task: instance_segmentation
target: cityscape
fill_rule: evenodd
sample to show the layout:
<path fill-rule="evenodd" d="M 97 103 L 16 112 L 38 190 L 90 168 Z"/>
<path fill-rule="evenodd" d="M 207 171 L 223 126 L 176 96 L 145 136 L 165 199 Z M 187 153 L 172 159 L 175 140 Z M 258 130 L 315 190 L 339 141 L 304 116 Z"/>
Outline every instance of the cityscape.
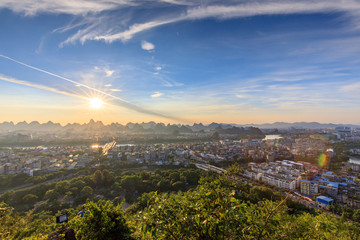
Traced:
<path fill-rule="evenodd" d="M 231 240 L 294 239 L 360 239 L 360 44 L 360 0 L 240 0 L 236 1 L 204 0 L 0 0 L 0 239 L 87 240 L 194 240 L 227 239 Z"/>

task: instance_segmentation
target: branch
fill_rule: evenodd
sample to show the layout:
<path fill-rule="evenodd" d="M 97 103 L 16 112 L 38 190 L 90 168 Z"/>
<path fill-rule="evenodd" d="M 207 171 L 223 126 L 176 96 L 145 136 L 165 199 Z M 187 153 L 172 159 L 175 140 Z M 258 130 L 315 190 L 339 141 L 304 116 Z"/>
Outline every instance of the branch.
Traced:
<path fill-rule="evenodd" d="M 279 207 L 285 203 L 288 197 L 288 193 L 285 198 L 271 211 L 267 217 L 263 227 L 263 230 L 259 232 L 258 238 L 257 239 L 259 240 L 271 216 L 276 212 Z"/>

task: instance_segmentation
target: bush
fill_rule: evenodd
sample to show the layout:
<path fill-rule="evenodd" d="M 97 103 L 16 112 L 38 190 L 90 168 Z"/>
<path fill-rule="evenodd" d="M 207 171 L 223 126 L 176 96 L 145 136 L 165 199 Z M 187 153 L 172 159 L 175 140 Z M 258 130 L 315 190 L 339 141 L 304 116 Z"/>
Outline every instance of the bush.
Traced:
<path fill-rule="evenodd" d="M 100 200 L 97 203 L 93 202 L 87 202 L 87 210 L 90 212 L 85 214 L 83 218 L 79 217 L 75 218 L 69 223 L 71 227 L 75 230 L 77 239 L 91 239 L 95 240 L 106 239 L 110 240 L 113 239 L 121 240 L 126 239 L 131 239 L 130 235 L 131 233 L 130 229 L 127 224 L 123 214 L 123 211 L 121 205 L 114 206 L 113 202 Z"/>

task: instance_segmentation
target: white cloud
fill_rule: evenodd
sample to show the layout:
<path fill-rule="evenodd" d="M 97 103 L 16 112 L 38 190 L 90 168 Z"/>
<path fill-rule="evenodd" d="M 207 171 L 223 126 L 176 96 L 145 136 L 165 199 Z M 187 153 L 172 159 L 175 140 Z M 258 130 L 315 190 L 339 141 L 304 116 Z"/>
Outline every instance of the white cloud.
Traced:
<path fill-rule="evenodd" d="M 111 84 L 106 84 L 105 87 L 111 87 L 113 85 Z"/>
<path fill-rule="evenodd" d="M 194 3 L 190 0 L 159 0 L 159 2 L 161 2 L 177 5 L 194 5 Z"/>
<path fill-rule="evenodd" d="M 107 77 L 108 77 L 112 76 L 115 71 L 113 70 L 106 69 L 105 72 Z"/>
<path fill-rule="evenodd" d="M 157 97 L 163 96 L 163 93 L 159 92 L 156 92 L 150 96 L 153 98 L 159 98 Z"/>
<path fill-rule="evenodd" d="M 119 89 L 109 89 L 113 92 L 121 92 L 123 90 Z"/>
<path fill-rule="evenodd" d="M 75 33 L 66 39 L 60 46 L 61 47 L 66 44 L 78 42 L 84 43 L 88 40 L 101 40 L 110 43 L 114 41 L 126 41 L 132 38 L 137 34 L 160 26 L 182 21 L 209 18 L 224 19 L 268 15 L 304 14 L 321 13 L 341 13 L 349 19 L 355 28 L 360 28 L 360 1 L 356 0 L 271 0 L 235 1 L 211 0 L 205 2 L 196 0 L 155 0 L 153 1 L 139 0 L 33 0 L 0 0 L 0 8 L 7 8 L 26 15 L 34 15 L 42 13 L 59 14 L 70 14 L 80 17 L 71 24 L 55 30 L 59 32 L 64 32 L 77 29 Z M 149 9 L 149 5 L 154 14 L 138 15 L 140 11 L 135 10 Z M 154 50 L 153 45 L 148 45 L 143 49 L 148 50 Z M 143 22 L 138 22 L 138 19 L 144 19 Z"/>
<path fill-rule="evenodd" d="M 238 18 L 255 16 L 268 15 L 306 14 L 315 13 L 331 13 L 336 12 L 343 13 L 354 21 L 356 26 L 360 28 L 360 2 L 351 0 L 345 0 L 341 1 L 333 0 L 321 0 L 315 1 L 311 0 L 297 1 L 293 0 L 281 1 L 277 0 L 269 1 L 254 1 L 247 3 L 224 5 L 224 1 L 214 1 L 214 5 L 199 5 L 188 8 L 185 12 L 179 13 L 178 10 L 172 13 L 167 13 L 166 16 L 157 15 L 156 19 L 150 19 L 146 22 L 133 24 L 128 26 L 127 30 L 114 31 L 114 29 L 110 29 L 103 30 L 104 34 L 100 34 L 94 37 L 91 34 L 87 33 L 81 37 L 76 36 L 80 41 L 84 41 L 84 38 L 95 40 L 103 40 L 110 43 L 119 40 L 124 42 L 130 39 L 135 35 L 141 32 L 149 30 L 156 27 L 186 20 L 192 20 L 208 18 L 226 19 L 231 18 Z"/>
<path fill-rule="evenodd" d="M 2 0 L 0 3 L 0 8 L 8 8 L 16 12 L 24 13 L 31 16 L 41 13 L 55 13 L 78 15 L 82 15 L 93 12 L 94 13 L 126 6 L 134 6 L 136 1 L 130 0 L 74 0 L 76 1 L 70 0 L 15 0 L 17 1 L 9 0 Z"/>
<path fill-rule="evenodd" d="M 162 67 L 158 66 L 154 68 L 156 69 L 154 70 L 158 71 L 162 70 Z"/>
<path fill-rule="evenodd" d="M 176 22 L 187 19 L 183 17 L 177 17 L 175 18 L 164 20 L 157 20 L 151 21 L 144 23 L 139 24 L 135 24 L 129 27 L 129 29 L 124 31 L 112 34 L 106 34 L 95 37 L 95 40 L 103 40 L 110 43 L 117 40 L 121 40 L 121 41 L 125 42 L 131 39 L 136 34 L 156 27 Z"/>
<path fill-rule="evenodd" d="M 116 70 L 112 70 L 107 67 L 95 66 L 94 66 L 93 70 L 98 73 L 102 74 L 105 73 L 106 77 L 111 77 L 115 71 Z"/>
<path fill-rule="evenodd" d="M 141 47 L 141 48 L 145 50 L 150 51 L 155 49 L 155 45 L 151 43 L 144 40 L 143 42 L 142 40 Z"/>

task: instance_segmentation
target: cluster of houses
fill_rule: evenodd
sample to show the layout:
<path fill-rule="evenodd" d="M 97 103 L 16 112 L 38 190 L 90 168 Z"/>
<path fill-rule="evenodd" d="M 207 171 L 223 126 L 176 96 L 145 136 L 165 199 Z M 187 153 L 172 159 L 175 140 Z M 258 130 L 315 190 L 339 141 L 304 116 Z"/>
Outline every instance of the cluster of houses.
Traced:
<path fill-rule="evenodd" d="M 258 164 L 254 163 L 249 163 L 249 167 L 245 171 L 245 175 L 251 178 L 261 181 L 273 186 L 293 192 L 300 192 L 301 195 L 311 199 L 317 199 L 317 197 L 322 196 L 318 199 L 326 199 L 326 201 L 330 203 L 335 202 L 353 207 L 360 208 L 360 183 L 358 178 L 344 173 L 342 175 L 338 175 L 332 172 L 323 169 L 319 169 L 307 162 L 297 162 L 286 160 L 278 161 Z"/>

